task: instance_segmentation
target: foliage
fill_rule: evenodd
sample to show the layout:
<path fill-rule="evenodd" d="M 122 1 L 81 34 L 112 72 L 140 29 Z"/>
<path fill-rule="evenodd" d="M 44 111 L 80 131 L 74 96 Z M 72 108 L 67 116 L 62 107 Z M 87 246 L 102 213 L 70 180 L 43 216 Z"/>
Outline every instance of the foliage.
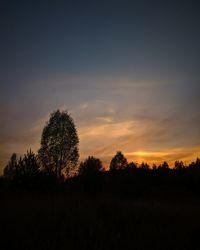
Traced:
<path fill-rule="evenodd" d="M 127 168 L 130 169 L 136 169 L 137 167 L 137 163 L 131 162 L 129 164 L 128 162 Z"/>
<path fill-rule="evenodd" d="M 165 161 L 160 165 L 159 164 L 158 169 L 167 170 L 169 169 L 169 166 L 167 162 Z"/>
<path fill-rule="evenodd" d="M 119 150 L 114 157 L 112 159 L 110 163 L 110 168 L 111 172 L 113 170 L 121 170 L 126 168 L 128 164 L 127 160 L 124 156 Z"/>
<path fill-rule="evenodd" d="M 10 160 L 4 170 L 4 177 L 9 181 L 16 187 L 22 186 L 27 187 L 27 188 L 35 185 L 39 176 L 39 166 L 35 155 L 30 149 L 24 156 L 19 158 L 19 160 L 17 159 L 17 155 L 13 154 L 10 159 Z"/>
<path fill-rule="evenodd" d="M 94 175 L 98 173 L 98 172 L 103 170 L 103 166 L 101 161 L 98 159 L 92 156 L 89 156 L 83 163 L 82 161 L 79 167 L 79 175 Z"/>
<path fill-rule="evenodd" d="M 183 161 L 175 161 L 174 166 L 175 169 L 179 170 L 184 168 L 184 164 Z"/>
<path fill-rule="evenodd" d="M 15 177 L 17 173 L 18 168 L 18 164 L 17 157 L 16 153 L 13 153 L 10 158 L 9 162 L 8 163 L 4 169 L 4 177 L 9 180 L 13 180 Z"/>
<path fill-rule="evenodd" d="M 105 171 L 101 161 L 93 156 L 89 156 L 86 160 L 80 163 L 78 171 L 73 177 L 72 174 L 76 169 L 79 156 L 78 147 L 79 141 L 75 125 L 73 120 L 67 111 L 62 112 L 58 110 L 51 114 L 50 118 L 43 130 L 41 141 L 41 146 L 36 156 L 30 149 L 23 157 L 18 158 L 14 152 L 4 170 L 4 174 L 0 181 L 0 187 L 21 187 L 25 190 L 30 188 L 47 191 L 58 190 L 64 186 L 70 190 L 74 190 L 85 191 L 95 195 L 100 192 L 105 194 L 114 193 L 126 196 L 129 195 L 136 197 L 141 194 L 145 194 L 149 192 L 155 193 L 156 188 L 160 190 L 164 187 L 167 191 L 177 187 L 200 193 L 200 158 L 186 166 L 182 161 L 175 161 L 174 168 L 170 168 L 166 161 L 159 165 L 153 164 L 151 168 L 145 161 L 140 164 L 133 162 L 128 162 L 122 152 L 118 151 L 111 161 L 109 171 Z M 68 177 L 65 182 L 63 173 L 65 173 L 65 177 Z"/>
<path fill-rule="evenodd" d="M 62 175 L 62 171 L 64 171 L 66 176 L 71 175 L 76 168 L 79 156 L 78 147 L 79 140 L 74 122 L 70 115 L 67 111 L 62 111 L 57 110 L 51 114 L 50 118 L 43 130 L 41 141 L 41 146 L 38 152 L 38 158 L 42 168 L 47 170 L 50 169 L 56 174 L 59 179 Z"/>
<path fill-rule="evenodd" d="M 150 166 L 146 163 L 142 162 L 140 166 L 141 169 L 146 169 L 146 170 L 150 168 Z"/>
<path fill-rule="evenodd" d="M 19 169 L 20 167 L 23 171 L 23 173 L 25 176 L 33 178 L 35 175 L 36 177 L 39 171 L 39 168 L 35 154 L 30 150 L 31 151 L 27 151 L 27 152 L 24 156 L 24 158 L 19 160 Z"/>

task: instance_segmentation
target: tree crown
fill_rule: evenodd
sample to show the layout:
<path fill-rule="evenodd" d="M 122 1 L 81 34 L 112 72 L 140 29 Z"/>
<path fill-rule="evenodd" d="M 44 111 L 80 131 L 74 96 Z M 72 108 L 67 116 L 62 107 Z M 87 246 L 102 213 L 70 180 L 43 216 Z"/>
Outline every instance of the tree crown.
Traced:
<path fill-rule="evenodd" d="M 121 151 L 118 151 L 114 157 L 112 159 L 110 165 L 110 170 L 117 170 L 124 169 L 126 168 L 128 164 L 127 160 L 123 154 L 122 155 Z"/>
<path fill-rule="evenodd" d="M 38 152 L 38 157 L 43 168 L 46 169 L 50 169 L 54 171 L 58 177 L 62 174 L 63 170 L 68 177 L 75 168 L 77 164 L 79 156 L 78 147 L 79 140 L 74 122 L 71 116 L 67 111 L 63 111 L 57 110 L 50 115 L 50 119 L 46 124 L 43 130 L 41 140 L 41 146 Z"/>

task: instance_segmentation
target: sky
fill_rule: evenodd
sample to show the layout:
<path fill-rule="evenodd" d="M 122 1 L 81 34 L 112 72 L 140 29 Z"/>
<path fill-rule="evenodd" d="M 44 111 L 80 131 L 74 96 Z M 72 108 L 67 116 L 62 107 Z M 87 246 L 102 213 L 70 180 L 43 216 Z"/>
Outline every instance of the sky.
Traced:
<path fill-rule="evenodd" d="M 157 163 L 167 160 L 171 164 L 176 160 L 191 161 L 200 155 L 200 31 L 200 1 L 152 1 L 148 0 L 128 1 L 86 1 L 58 1 L 2 0 L 0 6 L 0 159 L 0 173 L 13 152 L 22 155 L 31 147 L 35 153 L 39 149 L 42 130 L 51 112 L 60 109 L 69 111 L 76 124 L 80 140 L 80 160 L 92 155 L 101 159 L 107 167 L 113 155 L 118 151 L 122 151 L 129 161 Z"/>

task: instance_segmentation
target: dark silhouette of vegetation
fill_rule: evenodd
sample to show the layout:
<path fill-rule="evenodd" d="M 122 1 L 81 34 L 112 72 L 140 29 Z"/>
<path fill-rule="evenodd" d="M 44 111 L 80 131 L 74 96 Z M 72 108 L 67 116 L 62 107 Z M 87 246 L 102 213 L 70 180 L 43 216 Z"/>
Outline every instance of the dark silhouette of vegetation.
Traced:
<path fill-rule="evenodd" d="M 102 162 L 98 159 L 92 156 L 89 156 L 86 160 L 80 163 L 79 169 L 78 173 L 81 179 L 82 185 L 82 191 L 86 191 L 87 193 L 94 194 L 99 191 L 101 184 L 101 177 L 100 173 L 104 170 L 103 167 Z"/>
<path fill-rule="evenodd" d="M 128 163 L 127 168 L 130 169 L 136 169 L 138 164 L 133 162 L 129 162 L 131 163 Z"/>
<path fill-rule="evenodd" d="M 78 171 L 79 175 L 84 176 L 93 176 L 99 173 L 99 171 L 103 171 L 103 167 L 102 162 L 98 159 L 92 156 L 89 156 L 86 160 L 80 163 L 79 169 Z"/>
<path fill-rule="evenodd" d="M 157 167 L 160 169 L 166 170 L 169 169 L 169 166 L 167 162 L 165 161 L 160 165 Z"/>
<path fill-rule="evenodd" d="M 174 166 L 175 169 L 180 170 L 184 168 L 184 164 L 183 161 L 175 161 Z"/>
<path fill-rule="evenodd" d="M 10 249 L 61 249 L 85 249 L 89 250 L 112 249 L 159 249 L 166 250 L 170 249 L 183 250 L 197 249 L 200 220 L 199 212 L 200 206 L 200 158 L 187 165 L 180 161 L 176 161 L 171 169 L 166 161 L 158 165 L 145 163 L 128 162 L 122 152 L 118 151 L 111 161 L 109 170 L 105 170 L 100 159 L 90 156 L 78 165 L 78 137 L 74 123 L 70 115 L 66 112 L 62 112 L 58 110 L 52 114 L 42 133 L 41 147 L 36 155 L 30 150 L 22 157 L 18 158 L 16 154 L 12 155 L 5 168 L 4 173 L 0 180 L 0 186 L 1 204 L 0 208 L 1 220 L 1 248 L 5 250 Z"/>
<path fill-rule="evenodd" d="M 32 178 L 38 174 L 39 170 L 39 168 L 35 154 L 30 150 L 31 151 L 27 151 L 27 152 L 24 156 L 19 158 L 19 160 L 18 161 L 17 156 L 14 152 L 11 157 L 10 160 L 4 170 L 4 177 L 9 180 L 12 180 L 17 178 L 21 178 L 22 176 L 25 178 Z"/>
<path fill-rule="evenodd" d="M 78 145 L 79 141 L 75 125 L 73 120 L 67 111 L 62 112 L 58 110 L 50 114 L 50 118 L 43 130 L 41 140 L 41 146 L 36 156 L 30 149 L 23 157 L 18 158 L 14 152 L 11 157 L 7 165 L 4 170 L 4 178 L 2 182 L 14 189 L 21 188 L 19 189 L 46 190 L 51 190 L 63 188 L 76 191 L 82 191 L 92 193 L 113 193 L 126 196 L 132 196 L 137 197 L 141 195 L 145 195 L 155 189 L 164 187 L 168 189 L 176 187 L 182 188 L 198 192 L 200 191 L 200 159 L 198 159 L 187 166 L 181 161 L 175 161 L 174 168 L 170 168 L 166 161 L 159 165 L 153 164 L 152 168 L 148 163 L 143 162 L 140 164 L 133 162 L 128 163 L 127 159 L 119 150 L 112 159 L 110 163 L 109 172 L 104 169 L 101 161 L 93 156 L 89 156 L 86 160 L 80 163 L 77 170 L 77 165 L 79 156 L 78 149 Z"/>
<path fill-rule="evenodd" d="M 111 171 L 116 170 L 121 170 L 126 168 L 128 164 L 127 160 L 124 156 L 119 150 L 114 157 L 112 159 L 110 163 L 110 169 Z"/>
<path fill-rule="evenodd" d="M 38 158 L 40 162 L 41 167 L 46 170 L 54 171 L 58 178 L 61 178 L 62 174 L 62 171 L 64 171 L 65 175 L 68 176 L 72 174 L 76 167 L 79 158 L 78 145 L 79 141 L 75 125 L 73 120 L 70 115 L 67 111 L 62 111 L 57 110 L 57 111 L 52 113 L 50 117 L 49 121 L 46 125 L 43 130 L 41 141 L 41 146 L 38 152 Z"/>
<path fill-rule="evenodd" d="M 44 188 L 40 185 L 36 193 L 10 192 L 5 188 L 12 179 L 8 180 L 6 176 L 6 169 L 4 178 L 0 178 L 1 211 L 1 249 L 40 249 L 85 249 L 89 250 L 110 249 L 139 249 L 143 250 L 150 249 L 159 249 L 166 250 L 170 249 L 183 250 L 197 249 L 200 219 L 199 213 L 200 205 L 200 163 L 199 158 L 187 166 L 180 164 L 181 168 L 148 168 L 141 164 L 132 163 L 125 168 L 113 171 L 103 171 L 101 161 L 93 157 L 89 157 L 80 164 L 78 175 L 61 182 L 55 182 L 56 176 L 54 172 L 42 172 L 41 182 L 48 188 L 48 192 L 43 192 Z M 20 161 L 14 155 L 7 165 L 15 167 L 9 169 L 17 169 Z M 35 161 L 31 152 L 28 161 L 21 161 L 30 162 L 34 167 Z M 23 182 L 24 188 L 19 191 L 28 190 L 27 182 Z M 31 170 L 26 173 L 36 173 Z M 52 186 L 57 187 L 52 190 Z"/>
<path fill-rule="evenodd" d="M 36 157 L 34 153 L 30 149 L 24 156 L 17 159 L 17 155 L 15 153 L 11 156 L 10 160 L 4 170 L 4 176 L 7 181 L 9 181 L 14 188 L 19 187 L 28 188 L 26 189 L 34 188 L 38 182 L 40 178 L 40 172 Z"/>
<path fill-rule="evenodd" d="M 4 169 L 4 177 L 9 180 L 10 180 L 10 181 L 14 179 L 17 174 L 18 168 L 18 164 L 17 157 L 16 153 L 13 153 L 8 163 Z"/>
<path fill-rule="evenodd" d="M 140 166 L 142 169 L 146 169 L 146 170 L 150 169 L 150 166 L 146 163 L 142 162 Z"/>

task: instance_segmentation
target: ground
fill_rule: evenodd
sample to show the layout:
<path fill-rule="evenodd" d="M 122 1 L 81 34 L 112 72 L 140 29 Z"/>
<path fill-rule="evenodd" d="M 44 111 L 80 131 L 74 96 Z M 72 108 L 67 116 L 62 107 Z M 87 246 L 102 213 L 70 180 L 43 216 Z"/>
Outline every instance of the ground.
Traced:
<path fill-rule="evenodd" d="M 49 194 L 17 193 L 2 194 L 0 210 L 1 249 L 5 250 L 10 249 L 30 250 L 34 249 L 41 250 L 83 249 L 87 250 L 120 249 L 159 249 L 166 250 L 173 249 L 180 250 L 185 249 L 192 250 L 199 249 L 198 244 L 200 228 L 200 199 L 198 194 L 179 192 L 172 195 L 169 192 L 167 196 L 159 195 L 155 197 L 143 197 L 135 199 L 131 197 L 125 198 L 115 195 L 96 195 L 90 196 L 83 194 L 70 194 L 57 192 Z"/>

